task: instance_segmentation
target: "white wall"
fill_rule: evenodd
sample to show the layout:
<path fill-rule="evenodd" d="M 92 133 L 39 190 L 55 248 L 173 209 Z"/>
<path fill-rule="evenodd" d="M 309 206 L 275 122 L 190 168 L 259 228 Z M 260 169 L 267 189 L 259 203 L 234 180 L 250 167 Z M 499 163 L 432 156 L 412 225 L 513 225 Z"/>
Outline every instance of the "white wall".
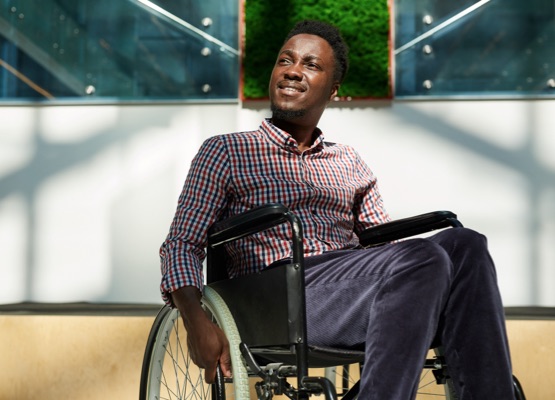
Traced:
<path fill-rule="evenodd" d="M 255 128 L 268 111 L 259 105 L 214 104 L 210 105 L 160 105 L 0 106 L 0 303 L 35 301 L 159 302 L 158 249 L 167 232 L 190 160 L 204 139 L 215 134 Z M 380 179 L 380 187 L 392 217 L 403 217 L 436 209 L 448 209 L 456 212 L 464 224 L 487 234 L 497 265 L 500 285 L 506 305 L 555 305 L 555 131 L 551 126 L 555 112 L 555 101 L 432 101 L 428 102 L 367 102 L 330 105 L 320 124 L 329 140 L 354 144 Z"/>

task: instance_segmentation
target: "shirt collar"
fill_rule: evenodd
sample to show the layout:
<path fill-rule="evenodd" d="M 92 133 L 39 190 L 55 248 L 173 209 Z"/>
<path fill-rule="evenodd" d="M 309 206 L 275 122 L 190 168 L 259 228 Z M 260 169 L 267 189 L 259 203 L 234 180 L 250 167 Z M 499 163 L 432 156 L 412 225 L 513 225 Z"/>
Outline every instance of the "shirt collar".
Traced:
<path fill-rule="evenodd" d="M 272 124 L 270 118 L 266 118 L 261 124 L 260 129 L 270 141 L 285 149 L 292 150 L 298 152 L 298 143 L 290 134 Z M 313 144 L 308 151 L 317 151 L 324 147 L 324 136 L 322 132 L 318 127 L 315 132 L 317 136 Z"/>

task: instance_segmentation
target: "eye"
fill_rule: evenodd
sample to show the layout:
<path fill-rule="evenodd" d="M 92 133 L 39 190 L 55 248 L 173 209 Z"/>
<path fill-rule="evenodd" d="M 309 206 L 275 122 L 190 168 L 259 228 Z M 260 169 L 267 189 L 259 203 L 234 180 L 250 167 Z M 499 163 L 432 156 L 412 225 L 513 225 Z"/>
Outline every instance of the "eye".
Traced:
<path fill-rule="evenodd" d="M 285 57 L 282 57 L 278 59 L 277 63 L 280 65 L 286 65 L 291 63 L 290 59 Z"/>
<path fill-rule="evenodd" d="M 308 69 L 315 70 L 321 70 L 320 65 L 315 62 L 310 61 L 305 64 Z"/>

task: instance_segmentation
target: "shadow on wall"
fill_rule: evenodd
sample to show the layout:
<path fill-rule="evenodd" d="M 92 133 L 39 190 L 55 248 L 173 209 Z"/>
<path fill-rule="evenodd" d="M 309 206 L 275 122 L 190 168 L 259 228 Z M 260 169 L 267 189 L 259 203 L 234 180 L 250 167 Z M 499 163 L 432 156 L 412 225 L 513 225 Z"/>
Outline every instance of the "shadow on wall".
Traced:
<path fill-rule="evenodd" d="M 34 107 L 25 108 L 23 114 L 34 122 L 25 129 L 28 139 L 23 145 L 20 139 L 14 151 L 29 152 L 33 155 L 21 166 L 12 170 L 0 161 L 0 168 L 9 169 L 0 179 L 0 220 L 9 214 L 10 225 L 25 225 L 14 232 L 0 232 L 0 240 L 5 242 L 0 272 L 1 302 L 6 303 L 27 300 L 50 302 L 85 300 L 91 301 L 160 302 L 158 248 L 165 236 L 175 208 L 177 182 L 182 181 L 192 152 L 198 145 L 198 133 L 179 130 L 188 114 L 182 107 L 155 107 L 155 112 L 142 112 L 141 107 L 130 111 L 123 107 L 79 107 L 65 106 L 58 109 Z M 15 122 L 5 135 L 18 135 L 23 130 Z M 13 111 L 8 108 L 0 112 L 8 114 Z M 183 160 L 183 165 L 175 165 L 176 161 Z"/>
<path fill-rule="evenodd" d="M 532 250 L 528 252 L 529 258 L 526 267 L 529 277 L 527 292 L 530 297 L 531 304 L 538 304 L 542 285 L 541 262 L 539 258 L 541 241 L 542 222 L 549 221 L 555 221 L 555 202 L 549 203 L 547 211 L 543 199 L 555 192 L 555 168 L 550 168 L 538 158 L 538 151 L 542 146 L 538 136 L 538 110 L 533 103 L 527 103 L 524 140 L 519 146 L 510 147 L 502 147 L 462 129 L 460 125 L 455 125 L 445 121 L 441 116 L 430 120 L 430 115 L 412 107 L 404 106 L 400 114 L 407 123 L 414 126 L 425 126 L 429 133 L 480 156 L 517 173 L 526 182 L 526 186 L 513 189 L 524 193 L 527 199 L 526 225 L 521 227 L 527 240 L 522 246 Z M 512 215 L 506 215 L 506 219 L 511 219 Z M 478 118 L 474 123 L 481 124 Z M 479 174 L 480 170 L 473 173 Z"/>
<path fill-rule="evenodd" d="M 263 106 L 251 104 L 240 110 L 234 105 L 172 106 L 105 106 L 23 107 L 17 111 L 33 123 L 24 129 L 16 121 L 1 138 L 28 133 L 28 140 L 13 151 L 24 150 L 33 153 L 28 161 L 13 169 L 0 158 L 0 188 L 0 245 L 2 256 L 0 267 L 0 302 L 35 301 L 160 302 L 158 249 L 167 232 L 190 160 L 205 137 L 235 129 L 239 122 L 251 125 L 251 116 L 258 123 Z M 555 168 L 543 154 L 552 154 L 555 149 L 545 150 L 537 135 L 541 131 L 544 138 L 549 124 L 542 120 L 544 113 L 535 102 L 525 102 L 490 104 L 490 109 L 506 109 L 508 104 L 527 112 L 523 116 L 521 141 L 503 145 L 503 124 L 483 113 L 471 121 L 461 121 L 483 106 L 478 102 L 440 102 L 354 103 L 347 106 L 334 104 L 326 114 L 332 118 L 330 125 L 345 123 L 336 113 L 349 112 L 350 139 L 359 140 L 362 136 L 357 127 L 368 126 L 369 141 L 375 140 L 376 132 L 391 129 L 414 139 L 416 130 L 432 145 L 445 144 L 448 154 L 461 150 L 512 171 L 525 182 L 525 187 L 515 188 L 526 197 L 526 211 L 524 231 L 527 265 L 522 267 L 527 277 L 525 290 L 528 304 L 537 304 L 540 300 L 545 262 L 541 260 L 541 231 L 546 220 L 555 221 L 555 201 L 546 205 L 545 199 L 555 193 Z M 411 146 L 386 132 L 382 141 L 388 148 L 376 152 Z M 389 153 L 381 157 L 381 168 L 395 170 L 396 162 Z M 0 109 L 0 119 L 7 122 L 15 115 L 14 109 Z M 469 107 L 464 115 L 455 121 L 449 114 L 461 107 Z M 475 127 L 491 126 L 491 132 L 476 134 Z M 11 226 L 24 227 L 12 231 L 1 224 L 8 218 Z M 417 158 L 418 168 L 410 164 L 405 168 L 418 169 L 424 161 Z M 468 164 L 469 174 L 481 175 Z M 435 149 L 426 149 L 426 156 L 433 156 Z M 337 131 L 344 131 L 346 126 L 336 125 Z M 426 200 L 435 193 L 425 193 Z"/>

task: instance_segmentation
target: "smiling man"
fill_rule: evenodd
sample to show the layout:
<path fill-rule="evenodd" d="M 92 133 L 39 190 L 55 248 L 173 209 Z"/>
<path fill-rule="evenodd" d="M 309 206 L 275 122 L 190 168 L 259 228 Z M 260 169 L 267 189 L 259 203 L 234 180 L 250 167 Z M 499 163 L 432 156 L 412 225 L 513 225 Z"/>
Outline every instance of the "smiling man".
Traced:
<path fill-rule="evenodd" d="M 282 49 L 273 70 L 269 86 L 273 124 L 292 134 L 302 150 L 308 149 L 314 141 L 314 134 L 317 124 L 329 101 L 336 96 L 339 86 L 347 67 L 346 63 L 336 66 L 334 51 L 329 43 L 321 37 L 309 34 L 298 34 L 289 37 Z M 342 53 L 346 57 L 346 50 Z"/>
<path fill-rule="evenodd" d="M 161 289 L 167 303 L 179 309 L 188 333 L 188 344 L 194 362 L 205 370 L 207 381 L 213 381 L 218 363 L 226 376 L 231 374 L 229 345 L 222 331 L 210 321 L 200 306 L 207 230 L 216 221 L 271 202 L 284 203 L 299 217 L 303 225 L 306 274 L 308 344 L 365 349 L 366 362 L 361 377 L 360 399 L 401 400 L 414 398 L 423 360 L 433 341 L 441 343 L 460 399 L 513 399 L 511 367 L 501 300 L 497 286 L 495 269 L 483 235 L 464 228 L 445 230 L 427 239 L 412 239 L 375 248 L 361 249 L 357 235 L 365 229 L 389 220 L 373 174 L 352 147 L 326 142 L 317 124 L 328 103 L 336 94 L 347 70 L 347 47 L 335 27 L 316 21 L 303 21 L 292 29 L 279 52 L 269 83 L 272 117 L 263 121 L 257 130 L 216 136 L 205 141 L 192 163 L 169 233 L 160 251 L 163 275 Z M 231 278 L 259 271 L 291 256 L 287 227 L 281 226 L 259 235 L 236 242 L 228 249 L 231 260 L 228 271 Z"/>

